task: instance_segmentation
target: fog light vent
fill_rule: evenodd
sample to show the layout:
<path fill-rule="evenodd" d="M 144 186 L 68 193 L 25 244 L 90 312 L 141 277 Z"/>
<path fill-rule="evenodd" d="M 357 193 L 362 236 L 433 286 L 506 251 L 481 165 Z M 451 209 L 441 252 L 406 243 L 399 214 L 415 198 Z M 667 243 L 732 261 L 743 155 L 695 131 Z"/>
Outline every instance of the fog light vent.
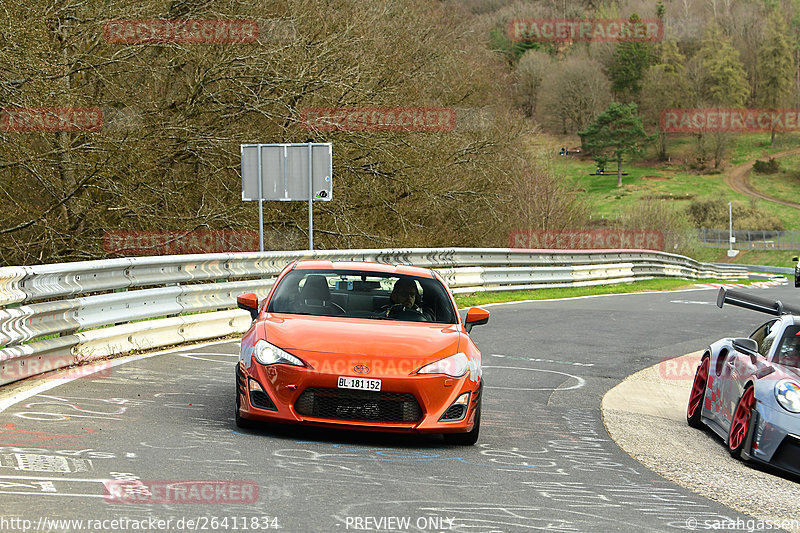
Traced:
<path fill-rule="evenodd" d="M 467 411 L 467 407 L 469 403 L 470 393 L 468 392 L 459 396 L 444 413 L 440 419 L 440 421 L 461 421 L 466 415 Z"/>

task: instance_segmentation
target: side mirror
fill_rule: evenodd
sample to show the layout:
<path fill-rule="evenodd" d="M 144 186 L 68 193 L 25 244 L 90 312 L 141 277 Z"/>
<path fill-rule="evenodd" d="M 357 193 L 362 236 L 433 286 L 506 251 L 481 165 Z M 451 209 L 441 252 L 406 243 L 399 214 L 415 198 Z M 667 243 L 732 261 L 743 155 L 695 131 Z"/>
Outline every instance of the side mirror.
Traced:
<path fill-rule="evenodd" d="M 257 319 L 259 314 L 258 307 L 258 300 L 257 296 L 253 293 L 245 293 L 237 297 L 237 307 L 244 310 L 249 311 L 250 314 L 253 320 Z"/>
<path fill-rule="evenodd" d="M 488 324 L 490 312 L 478 307 L 472 307 L 468 309 L 465 321 L 465 330 L 469 333 L 474 326 L 479 325 Z"/>
<path fill-rule="evenodd" d="M 732 342 L 734 348 L 741 353 L 745 354 L 750 356 L 752 362 L 754 362 L 758 354 L 758 345 L 756 341 L 750 338 L 735 338 Z"/>

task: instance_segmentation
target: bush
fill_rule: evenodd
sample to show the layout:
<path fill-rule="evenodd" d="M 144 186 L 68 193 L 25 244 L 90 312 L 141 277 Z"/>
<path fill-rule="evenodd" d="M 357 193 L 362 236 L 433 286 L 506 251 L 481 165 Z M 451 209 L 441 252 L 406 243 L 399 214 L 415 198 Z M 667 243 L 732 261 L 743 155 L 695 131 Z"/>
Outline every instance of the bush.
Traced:
<path fill-rule="evenodd" d="M 729 225 L 729 211 L 728 202 L 718 199 L 693 200 L 687 209 L 688 218 L 695 227 L 703 227 L 713 229 L 727 229 Z M 749 206 L 734 202 L 733 207 L 733 228 L 741 230 L 784 230 L 784 224 L 778 217 L 758 208 L 757 204 L 754 200 Z"/>
<path fill-rule="evenodd" d="M 697 237 L 697 233 L 686 213 L 665 202 L 654 199 L 639 202 L 621 214 L 616 223 L 617 229 L 640 230 L 660 230 L 664 236 L 664 250 L 671 253 L 676 253 L 684 255 L 692 255 L 700 245 Z"/>
<path fill-rule="evenodd" d="M 774 174 L 780 172 L 780 164 L 775 158 L 771 158 L 767 161 L 756 160 L 753 167 L 754 171 L 761 174 Z"/>

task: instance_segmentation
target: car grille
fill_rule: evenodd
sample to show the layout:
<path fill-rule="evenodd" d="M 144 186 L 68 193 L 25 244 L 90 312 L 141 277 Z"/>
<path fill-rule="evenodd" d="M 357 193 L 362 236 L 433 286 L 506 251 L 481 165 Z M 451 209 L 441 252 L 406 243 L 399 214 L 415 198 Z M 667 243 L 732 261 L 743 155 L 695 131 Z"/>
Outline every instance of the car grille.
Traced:
<path fill-rule="evenodd" d="M 771 462 L 774 466 L 800 474 L 800 440 L 790 435 L 785 437 L 773 456 Z"/>
<path fill-rule="evenodd" d="M 400 393 L 317 388 L 307 388 L 299 397 L 295 403 L 295 410 L 300 414 L 313 417 L 340 420 L 370 421 L 394 423 L 416 423 L 422 418 L 422 411 L 413 394 Z"/>

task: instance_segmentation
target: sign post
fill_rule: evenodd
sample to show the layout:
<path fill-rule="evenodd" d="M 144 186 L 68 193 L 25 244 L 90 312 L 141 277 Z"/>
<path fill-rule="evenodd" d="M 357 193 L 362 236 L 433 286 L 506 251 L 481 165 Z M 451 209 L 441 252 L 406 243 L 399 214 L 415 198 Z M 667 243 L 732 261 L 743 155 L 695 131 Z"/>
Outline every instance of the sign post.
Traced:
<path fill-rule="evenodd" d="M 313 201 L 330 201 L 332 197 L 332 143 L 303 143 L 257 144 L 241 144 L 242 201 L 259 201 L 259 250 L 264 251 L 263 224 L 263 201 L 307 201 L 309 214 L 309 250 L 313 250 Z"/>

